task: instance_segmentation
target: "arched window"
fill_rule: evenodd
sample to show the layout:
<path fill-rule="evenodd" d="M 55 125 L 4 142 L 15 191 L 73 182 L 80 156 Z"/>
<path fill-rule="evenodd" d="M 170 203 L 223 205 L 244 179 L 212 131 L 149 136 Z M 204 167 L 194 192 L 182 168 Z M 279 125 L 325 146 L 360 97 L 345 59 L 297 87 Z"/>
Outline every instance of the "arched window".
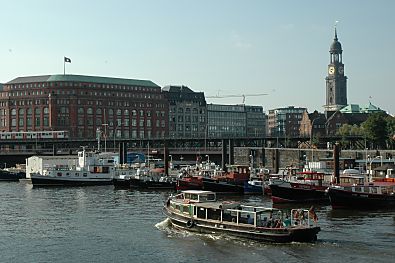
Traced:
<path fill-rule="evenodd" d="M 102 112 L 101 108 L 97 108 L 96 110 L 96 114 L 99 115 L 103 114 L 102 113 Z"/>
<path fill-rule="evenodd" d="M 91 109 L 90 106 L 87 110 L 87 114 L 92 115 L 93 113 L 92 107 Z"/>
<path fill-rule="evenodd" d="M 137 111 L 136 110 L 132 110 L 132 116 L 137 116 Z"/>
<path fill-rule="evenodd" d="M 84 108 L 80 107 L 79 109 L 78 107 L 78 114 L 84 114 Z"/>
<path fill-rule="evenodd" d="M 46 107 L 44 109 L 44 114 L 49 114 L 49 109 L 50 108 Z"/>
<path fill-rule="evenodd" d="M 16 115 L 16 109 L 12 109 L 11 111 L 11 115 L 14 116 Z"/>
<path fill-rule="evenodd" d="M 20 108 L 18 112 L 20 117 L 22 115 L 23 117 L 24 113 L 24 109 L 22 108 Z"/>
<path fill-rule="evenodd" d="M 128 116 L 129 115 L 129 111 L 130 110 L 126 109 L 124 111 L 124 116 Z"/>

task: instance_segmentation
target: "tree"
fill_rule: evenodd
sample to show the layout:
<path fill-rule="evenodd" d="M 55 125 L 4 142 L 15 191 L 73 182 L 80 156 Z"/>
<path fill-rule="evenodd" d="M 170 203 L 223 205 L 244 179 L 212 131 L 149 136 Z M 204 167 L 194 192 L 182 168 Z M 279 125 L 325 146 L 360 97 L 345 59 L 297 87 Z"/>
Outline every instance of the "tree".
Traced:
<path fill-rule="evenodd" d="M 388 115 L 386 119 L 387 120 L 387 124 L 388 140 L 388 145 L 391 149 L 392 148 L 395 146 L 395 117 Z"/>
<path fill-rule="evenodd" d="M 373 143 L 379 148 L 384 149 L 386 146 L 386 142 L 388 138 L 389 134 L 388 135 L 387 118 L 387 114 L 383 112 L 375 112 L 377 113 L 372 113 L 368 118 L 362 125 L 364 132 L 364 134 L 368 141 L 372 142 Z"/>

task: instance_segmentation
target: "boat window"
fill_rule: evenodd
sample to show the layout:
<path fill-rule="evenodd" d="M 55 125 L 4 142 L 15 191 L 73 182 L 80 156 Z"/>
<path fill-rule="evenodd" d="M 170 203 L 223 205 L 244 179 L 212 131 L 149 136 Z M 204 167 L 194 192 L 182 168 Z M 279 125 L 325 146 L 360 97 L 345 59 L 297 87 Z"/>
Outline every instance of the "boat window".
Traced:
<path fill-rule="evenodd" d="M 206 209 L 204 208 L 199 208 L 197 212 L 197 217 L 200 218 L 206 218 Z"/>
<path fill-rule="evenodd" d="M 189 205 L 183 205 L 182 208 L 182 210 L 179 210 L 184 213 L 189 213 Z"/>
<path fill-rule="evenodd" d="M 87 173 L 83 173 L 83 177 L 87 177 Z"/>
<path fill-rule="evenodd" d="M 58 172 L 60 173 L 57 173 L 57 176 L 62 176 L 62 173 Z"/>
<path fill-rule="evenodd" d="M 218 220 L 222 219 L 221 218 L 221 210 L 217 209 L 208 209 L 207 212 L 207 219 Z"/>

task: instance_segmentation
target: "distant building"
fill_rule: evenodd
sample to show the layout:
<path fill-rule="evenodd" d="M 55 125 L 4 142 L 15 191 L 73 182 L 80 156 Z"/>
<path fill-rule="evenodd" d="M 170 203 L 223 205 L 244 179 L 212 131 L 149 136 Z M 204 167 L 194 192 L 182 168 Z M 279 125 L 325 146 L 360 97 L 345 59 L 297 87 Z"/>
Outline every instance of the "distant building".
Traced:
<path fill-rule="evenodd" d="M 168 128 L 168 103 L 161 91 L 159 86 L 148 80 L 140 80 L 77 75 L 70 75 L 50 75 L 27 77 L 19 77 L 5 84 L 0 94 L 0 131 L 31 131 L 64 130 L 69 132 L 70 138 L 87 139 L 95 138 L 99 132 L 107 139 L 118 138 L 166 138 Z"/>
<path fill-rule="evenodd" d="M 278 136 L 279 137 L 289 137 L 287 138 L 295 137 L 299 137 L 300 133 L 300 126 L 303 114 L 307 109 L 299 107 L 300 108 L 295 108 L 294 106 L 290 106 L 285 108 L 280 108 L 269 110 L 268 119 L 268 126 L 269 136 L 274 137 Z"/>
<path fill-rule="evenodd" d="M 262 138 L 266 136 L 266 115 L 264 111 L 262 106 L 255 106 L 245 105 L 246 117 L 246 136 L 249 138 Z"/>
<path fill-rule="evenodd" d="M 312 113 L 308 113 L 307 110 L 303 113 L 302 119 L 300 125 L 300 136 L 302 137 L 306 137 L 311 138 L 315 136 L 316 137 L 321 137 L 326 135 L 326 119 L 325 114 L 315 111 Z"/>
<path fill-rule="evenodd" d="M 326 123 L 327 135 L 331 136 L 332 135 L 336 135 L 342 125 L 346 124 L 351 125 L 360 125 L 368 119 L 369 115 L 369 113 L 343 113 L 339 111 L 338 111 L 334 113 L 328 118 Z"/>
<path fill-rule="evenodd" d="M 340 112 L 345 113 L 370 113 L 381 112 L 385 112 L 378 107 L 374 105 L 369 102 L 369 104 L 365 105 L 353 104 L 349 104 L 341 109 Z"/>
<path fill-rule="evenodd" d="M 165 86 L 162 90 L 165 97 L 169 102 L 169 138 L 204 138 L 205 136 L 207 123 L 206 100 L 203 92 L 195 92 L 185 86 L 177 86 L 172 85 L 168 86 Z"/>
<path fill-rule="evenodd" d="M 244 105 L 229 105 L 211 104 L 207 104 L 207 128 L 208 133 L 207 134 L 209 138 L 223 138 L 242 137 L 246 137 L 246 113 Z"/>
<path fill-rule="evenodd" d="M 341 44 L 338 40 L 336 28 L 335 29 L 335 35 L 334 40 L 330 47 L 329 54 L 330 52 L 330 61 L 328 65 L 328 75 L 326 78 L 326 105 L 324 106 L 327 119 L 333 113 L 347 105 L 347 78 L 344 74 L 344 65 L 342 61 L 342 48 Z"/>

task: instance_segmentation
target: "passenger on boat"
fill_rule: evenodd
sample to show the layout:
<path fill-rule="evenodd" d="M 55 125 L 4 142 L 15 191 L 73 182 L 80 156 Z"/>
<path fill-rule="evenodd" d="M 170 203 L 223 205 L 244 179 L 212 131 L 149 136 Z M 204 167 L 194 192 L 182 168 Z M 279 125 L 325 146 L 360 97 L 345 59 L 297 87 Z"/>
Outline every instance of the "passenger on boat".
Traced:
<path fill-rule="evenodd" d="M 286 227 L 290 226 L 291 225 L 291 221 L 288 215 L 289 214 L 287 214 L 283 222 L 283 226 Z"/>

